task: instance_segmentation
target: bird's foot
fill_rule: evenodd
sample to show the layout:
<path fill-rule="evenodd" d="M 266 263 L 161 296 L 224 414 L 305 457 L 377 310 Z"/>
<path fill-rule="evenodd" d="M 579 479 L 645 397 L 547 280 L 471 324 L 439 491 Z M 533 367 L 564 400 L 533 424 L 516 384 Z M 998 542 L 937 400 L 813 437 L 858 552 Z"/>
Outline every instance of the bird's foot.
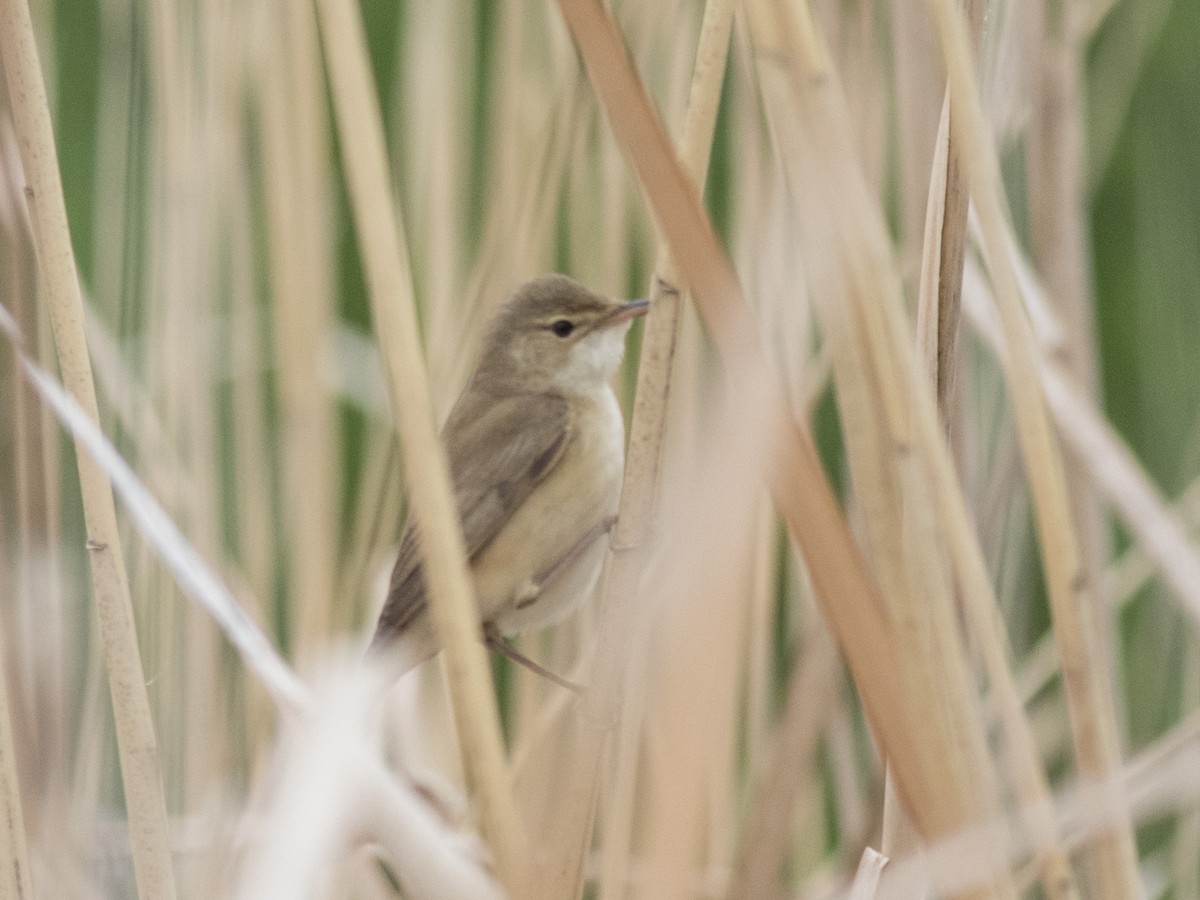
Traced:
<path fill-rule="evenodd" d="M 565 573 L 600 537 L 609 533 L 615 524 L 616 516 L 609 516 L 584 533 L 578 541 L 548 567 L 536 576 L 528 586 L 539 593 Z M 519 600 L 517 608 L 521 608 Z M 526 607 L 530 601 L 526 600 Z"/>
<path fill-rule="evenodd" d="M 504 642 L 499 632 L 493 624 L 487 622 L 484 626 L 484 636 L 485 642 L 490 649 L 508 658 L 514 662 L 564 688 L 578 695 L 583 693 L 582 686 L 562 677 L 529 658 Z"/>
<path fill-rule="evenodd" d="M 515 590 L 513 597 L 513 604 L 516 610 L 524 610 L 533 604 L 541 594 L 541 585 L 539 581 L 527 580 Z"/>

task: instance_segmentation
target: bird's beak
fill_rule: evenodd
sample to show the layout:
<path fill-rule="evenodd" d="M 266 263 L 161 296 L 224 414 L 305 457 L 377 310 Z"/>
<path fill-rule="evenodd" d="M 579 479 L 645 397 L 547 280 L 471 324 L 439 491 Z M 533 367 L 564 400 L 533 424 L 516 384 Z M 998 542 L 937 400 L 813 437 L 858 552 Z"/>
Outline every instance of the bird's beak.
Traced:
<path fill-rule="evenodd" d="M 645 299 L 635 299 L 625 302 L 620 306 L 601 323 L 605 327 L 626 322 L 646 314 L 649 309 L 649 301 Z"/>

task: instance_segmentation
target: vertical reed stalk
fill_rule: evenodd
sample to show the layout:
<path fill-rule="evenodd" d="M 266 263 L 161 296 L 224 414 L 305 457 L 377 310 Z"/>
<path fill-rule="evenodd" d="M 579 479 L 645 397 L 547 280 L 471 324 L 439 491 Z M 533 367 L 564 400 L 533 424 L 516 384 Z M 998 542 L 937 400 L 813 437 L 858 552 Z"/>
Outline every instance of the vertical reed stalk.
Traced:
<path fill-rule="evenodd" d="M 934 165 L 940 169 L 934 173 L 941 199 L 930 196 L 930 214 L 926 221 L 924 251 L 922 255 L 920 302 L 918 308 L 918 344 L 932 368 L 940 418 L 953 448 L 958 419 L 955 387 L 958 365 L 957 346 L 961 314 L 961 296 L 968 210 L 970 197 L 962 170 L 958 145 L 952 140 L 948 120 L 952 114 L 948 90 L 943 101 L 942 121 L 939 125 Z M 978 49 L 985 5 L 984 0 L 967 0 L 964 6 L 974 48 Z"/>
<path fill-rule="evenodd" d="M 794 808 L 801 785 L 815 764 L 817 747 L 826 720 L 838 698 L 837 683 L 840 670 L 834 645 L 824 626 L 815 626 L 799 654 L 799 659 L 787 685 L 787 701 L 767 772 L 753 793 L 749 818 L 743 827 L 734 883 L 727 900 L 766 900 L 782 896 L 780 881 L 792 831 Z"/>
<path fill-rule="evenodd" d="M 309 660 L 316 649 L 330 640 L 339 609 L 334 593 L 335 516 L 337 504 L 333 414 L 320 379 L 332 318 L 330 281 L 324 218 L 327 212 L 323 189 L 327 163 L 321 150 L 327 128 L 322 116 L 314 12 L 307 3 L 277 3 L 274 9 L 287 40 L 273 42 L 259 80 L 265 154 L 272 162 L 264 167 L 269 234 L 269 259 L 274 302 L 271 306 L 281 419 L 280 448 L 283 477 L 283 523 L 287 533 L 288 591 L 299 622 L 293 646 L 301 660 Z"/>
<path fill-rule="evenodd" d="M 465 553 L 453 503 L 447 462 L 437 434 L 418 332 L 406 249 L 388 174 L 384 134 L 370 69 L 362 23 L 348 0 L 316 0 L 337 128 L 368 287 L 369 297 L 394 412 L 406 445 L 404 459 L 413 513 L 421 525 L 430 614 L 443 651 L 466 770 L 475 788 L 484 835 L 494 852 L 501 881 L 514 897 L 526 896 L 530 885 L 524 835 L 515 805 L 505 759 L 487 657 L 479 636 L 480 624 L 467 575 Z"/>
<path fill-rule="evenodd" d="M 1039 0 L 1028 5 L 1027 42 L 1035 62 L 1027 155 L 1030 249 L 1049 300 L 1065 329 L 1060 362 L 1089 399 L 1096 402 L 1100 393 L 1086 216 L 1085 102 L 1083 97 L 1085 32 L 1089 4 L 1083 0 L 1056 3 Z M 1099 585 L 1110 550 L 1107 515 L 1076 451 L 1064 447 L 1066 488 L 1080 549 L 1082 573 L 1090 584 Z M 1121 682 L 1112 662 L 1119 657 L 1115 621 L 1102 604 L 1094 618 L 1094 647 L 1109 691 Z M 1119 710 L 1120 692 L 1113 692 Z"/>
<path fill-rule="evenodd" d="M 8 604 L 14 617 L 39 624 L 31 633 L 36 664 L 27 668 L 38 714 L 33 724 L 40 765 L 30 807 L 29 830 L 59 827 L 69 813 L 68 744 L 66 662 L 60 646 L 73 632 L 65 627 L 58 520 L 58 436 L 34 392 L 20 376 L 19 364 L 13 366 L 11 433 L 13 468 L 16 479 L 16 539 L 25 552 L 17 567 Z M 19 326 L 33 341 L 45 346 L 45 326 L 40 328 L 35 253 L 23 231 L 0 229 L 0 239 L 7 239 L 0 253 L 1 293 L 12 301 Z M 3 178 L 3 202 L 15 211 L 23 206 L 23 194 L 17 183 L 21 169 L 16 163 L 16 147 L 12 145 L 11 165 Z M 20 634 L 15 621 L 7 633 Z"/>
<path fill-rule="evenodd" d="M 583 704 L 583 730 L 590 733 L 582 739 L 565 783 L 568 828 L 561 830 L 553 856 L 554 896 L 579 896 L 583 883 L 583 864 L 594 821 L 602 755 L 613 723 L 618 721 L 622 702 L 625 657 L 620 648 L 627 645 L 638 584 L 648 558 L 648 543 L 658 496 L 668 395 L 682 301 L 677 272 L 668 246 L 659 253 L 649 291 L 651 305 L 644 333 L 618 519 L 612 535 L 601 595 L 602 618 L 597 639 L 596 660 Z M 693 185 L 702 185 L 706 177 L 718 104 L 726 65 L 734 6 L 730 0 L 707 0 L 698 46 L 681 145 L 682 160 Z M 562 13 L 575 30 L 565 2 Z"/>
<path fill-rule="evenodd" d="M 1106 779 L 1119 769 L 1121 754 L 1114 707 L 1104 656 L 1095 648 L 1095 585 L 1089 584 L 1073 525 L 1062 459 L 1049 423 L 1037 373 L 1033 335 L 1021 302 L 1008 251 L 999 167 L 978 100 L 965 27 L 948 0 L 930 0 L 947 65 L 952 107 L 962 114 L 952 117 L 951 127 L 962 149 L 973 199 L 980 216 L 985 254 L 995 287 L 996 302 L 1005 338 L 1004 368 L 1033 499 L 1060 657 L 1079 773 L 1085 779 Z M 1103 897 L 1119 900 L 1141 896 L 1135 843 L 1127 810 L 1116 814 L 1117 824 L 1089 844 Z"/>
<path fill-rule="evenodd" d="M 997 702 L 1008 748 L 1009 764 L 1031 833 L 1037 836 L 1043 892 L 1049 898 L 1074 898 L 1078 892 L 1056 823 L 1045 811 L 1051 807 L 1051 793 L 1012 673 L 1006 629 L 990 584 L 980 547 L 963 536 L 970 533 L 970 519 L 957 491 L 948 485 L 943 493 L 953 558 L 958 569 L 958 592 L 966 611 L 973 639 L 980 648 L 993 696 Z M 957 341 L 966 227 L 966 187 L 950 141 L 950 108 L 947 94 L 937 139 L 930 189 L 918 309 L 918 343 L 935 388 L 942 425 L 952 443 L 957 405 L 952 397 L 954 374 L 942 368 L 958 364 L 951 349 Z M 943 292 L 948 281 L 958 285 L 948 303 Z M 958 178 L 957 189 L 951 190 L 950 179 Z M 957 275 L 945 272 L 948 266 L 956 267 Z"/>
<path fill-rule="evenodd" d="M 16 761 L 11 721 L 8 682 L 8 669 L 5 657 L 4 641 L 0 638 L 0 898 L 16 900 L 32 900 L 34 896 L 25 830 L 25 824 Z"/>
<path fill-rule="evenodd" d="M 171 900 L 175 895 L 166 812 L 157 744 L 143 675 L 111 486 L 103 471 L 77 443 L 76 452 L 88 538 L 87 547 L 112 698 L 138 890 L 142 900 Z M 100 421 L 83 325 L 83 307 L 61 184 L 53 132 L 28 5 L 22 0 L 0 1 L 0 44 L 27 185 L 26 194 L 41 274 L 64 383 L 92 420 Z"/>

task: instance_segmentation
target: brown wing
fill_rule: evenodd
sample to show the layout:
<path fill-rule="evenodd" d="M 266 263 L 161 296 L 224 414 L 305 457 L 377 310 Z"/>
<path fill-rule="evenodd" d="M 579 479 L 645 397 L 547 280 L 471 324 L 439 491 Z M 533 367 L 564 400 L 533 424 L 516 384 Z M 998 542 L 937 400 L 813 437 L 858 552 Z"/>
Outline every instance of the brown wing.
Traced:
<path fill-rule="evenodd" d="M 552 395 L 519 395 L 499 399 L 474 397 L 468 392 L 456 406 L 443 432 L 468 559 L 481 552 L 534 488 L 559 462 L 568 441 L 570 410 L 565 398 Z M 426 601 L 416 518 L 410 514 L 403 533 L 398 556 L 390 581 L 389 592 L 376 629 L 373 645 L 380 645 L 397 638 L 424 609 Z"/>

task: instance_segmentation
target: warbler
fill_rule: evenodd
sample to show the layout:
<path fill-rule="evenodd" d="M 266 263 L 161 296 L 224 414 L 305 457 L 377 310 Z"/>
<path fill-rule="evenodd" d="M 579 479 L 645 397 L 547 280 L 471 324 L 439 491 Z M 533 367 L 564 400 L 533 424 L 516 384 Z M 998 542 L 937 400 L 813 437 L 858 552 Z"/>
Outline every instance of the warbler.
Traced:
<path fill-rule="evenodd" d="M 600 295 L 561 275 L 548 275 L 521 285 L 491 320 L 473 376 L 453 408 L 442 433 L 484 634 L 490 646 L 550 675 L 503 644 L 501 636 L 558 622 L 591 592 L 599 574 L 607 538 L 617 510 L 624 457 L 624 421 L 610 382 L 624 354 L 625 336 L 633 319 L 648 312 L 647 300 L 616 301 Z M 403 672 L 434 655 L 439 648 L 429 615 L 419 544 L 421 526 L 409 515 L 371 647 Z"/>

